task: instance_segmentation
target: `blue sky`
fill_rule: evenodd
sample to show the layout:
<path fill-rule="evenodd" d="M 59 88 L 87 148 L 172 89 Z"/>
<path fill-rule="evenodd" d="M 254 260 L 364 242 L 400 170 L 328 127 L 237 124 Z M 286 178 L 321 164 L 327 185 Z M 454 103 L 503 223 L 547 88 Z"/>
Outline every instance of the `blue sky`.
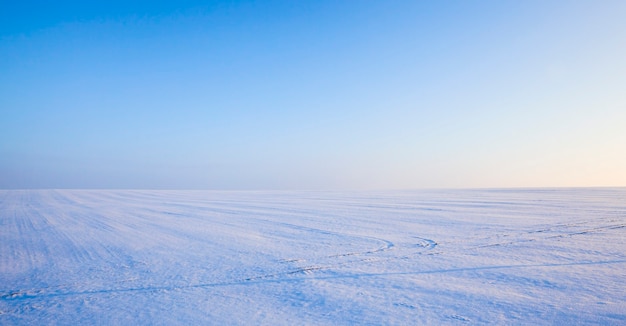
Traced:
<path fill-rule="evenodd" d="M 626 186 L 626 18 L 626 1 L 230 1 L 108 1 L 100 5 L 82 1 L 22 2 L 0 4 L 0 188 L 361 189 L 499 187 Z"/>

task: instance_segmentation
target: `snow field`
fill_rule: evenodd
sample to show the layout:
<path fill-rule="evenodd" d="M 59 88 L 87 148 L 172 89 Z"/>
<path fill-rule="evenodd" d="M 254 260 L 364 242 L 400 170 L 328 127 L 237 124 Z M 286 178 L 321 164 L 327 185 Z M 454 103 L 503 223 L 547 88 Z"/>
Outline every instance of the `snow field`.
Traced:
<path fill-rule="evenodd" d="M 376 192 L 255 192 L 102 190 L 0 190 L 0 324 L 312 324 L 317 325 L 366 324 L 626 324 L 626 188 L 576 189 L 451 190 Z"/>

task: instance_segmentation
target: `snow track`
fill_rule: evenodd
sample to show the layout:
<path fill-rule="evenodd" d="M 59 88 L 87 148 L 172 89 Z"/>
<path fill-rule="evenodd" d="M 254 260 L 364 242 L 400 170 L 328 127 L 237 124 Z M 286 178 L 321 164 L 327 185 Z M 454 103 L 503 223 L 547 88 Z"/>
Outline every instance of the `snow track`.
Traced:
<path fill-rule="evenodd" d="M 479 190 L 379 192 L 258 192 L 87 190 L 0 191 L 0 324 L 80 323 L 97 324 L 288 324 L 531 323 L 588 323 L 623 324 L 626 320 L 626 189 L 529 189 L 525 190 Z"/>

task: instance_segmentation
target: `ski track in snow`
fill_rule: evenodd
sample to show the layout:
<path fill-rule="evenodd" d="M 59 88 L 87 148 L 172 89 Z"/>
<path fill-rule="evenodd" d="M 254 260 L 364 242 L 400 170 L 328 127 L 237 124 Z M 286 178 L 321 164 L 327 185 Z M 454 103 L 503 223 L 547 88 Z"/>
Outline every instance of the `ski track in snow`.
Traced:
<path fill-rule="evenodd" d="M 0 324 L 81 323 L 201 324 L 212 323 L 245 324 L 330 324 L 485 323 L 526 324 L 583 323 L 626 324 L 626 188 L 600 188 L 596 189 L 542 189 L 363 192 L 247 192 L 106 190 L 0 190 Z"/>

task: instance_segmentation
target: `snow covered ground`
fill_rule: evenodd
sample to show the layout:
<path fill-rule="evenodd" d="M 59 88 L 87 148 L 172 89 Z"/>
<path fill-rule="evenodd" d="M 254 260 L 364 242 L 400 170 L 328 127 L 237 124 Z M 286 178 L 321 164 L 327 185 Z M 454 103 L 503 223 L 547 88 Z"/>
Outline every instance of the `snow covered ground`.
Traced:
<path fill-rule="evenodd" d="M 626 324 L 626 188 L 576 189 L 454 190 L 379 192 L 245 192 L 93 190 L 0 190 L 0 324 L 83 324 L 104 325 L 183 324 L 356 325 L 461 324 Z"/>

